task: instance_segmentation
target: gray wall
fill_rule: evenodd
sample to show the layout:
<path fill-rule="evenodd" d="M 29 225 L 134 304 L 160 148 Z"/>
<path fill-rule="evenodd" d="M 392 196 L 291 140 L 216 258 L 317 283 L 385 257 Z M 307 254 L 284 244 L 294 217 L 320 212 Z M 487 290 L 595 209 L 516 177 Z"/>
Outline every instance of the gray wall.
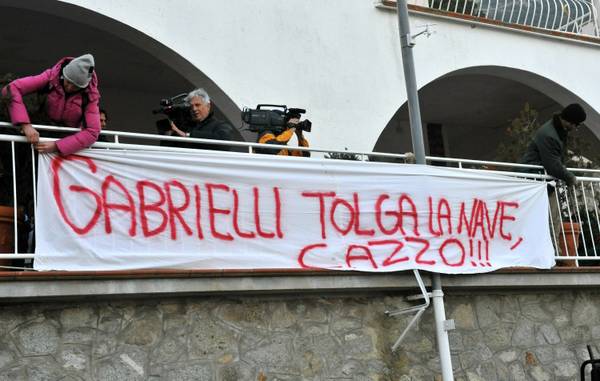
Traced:
<path fill-rule="evenodd" d="M 406 304 L 398 294 L 371 293 L 352 297 L 334 296 L 280 296 L 210 297 L 59 303 L 4 304 L 0 308 L 0 380 L 147 380 L 440 380 L 432 312 L 428 309 L 417 330 L 410 333 L 403 348 L 393 355 L 389 349 L 407 322 L 407 318 L 386 318 L 382 311 Z M 585 344 L 592 344 L 598 354 L 600 335 L 600 293 L 580 291 L 476 294 L 461 292 L 446 293 L 447 317 L 455 319 L 457 329 L 449 334 L 456 380 L 577 380 L 579 364 L 587 358 Z"/>

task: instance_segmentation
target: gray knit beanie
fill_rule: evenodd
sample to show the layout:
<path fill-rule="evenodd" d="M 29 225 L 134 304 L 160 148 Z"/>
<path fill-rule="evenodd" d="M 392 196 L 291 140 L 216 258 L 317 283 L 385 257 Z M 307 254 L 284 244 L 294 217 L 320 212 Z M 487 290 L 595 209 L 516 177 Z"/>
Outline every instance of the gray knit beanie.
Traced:
<path fill-rule="evenodd" d="M 94 57 L 90 54 L 85 54 L 72 60 L 64 67 L 63 71 L 63 75 L 65 79 L 66 79 L 78 87 L 83 88 L 87 87 L 92 78 L 92 74 L 94 70 Z"/>

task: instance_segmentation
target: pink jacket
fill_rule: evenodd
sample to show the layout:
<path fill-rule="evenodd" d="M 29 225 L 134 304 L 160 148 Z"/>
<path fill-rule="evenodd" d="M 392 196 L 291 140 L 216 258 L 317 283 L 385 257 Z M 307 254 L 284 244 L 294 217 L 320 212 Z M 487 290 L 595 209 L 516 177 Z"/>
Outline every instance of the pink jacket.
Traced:
<path fill-rule="evenodd" d="M 100 131 L 99 103 L 100 95 L 97 87 L 98 83 L 95 71 L 87 88 L 83 90 L 87 95 L 88 102 L 84 110 L 82 110 L 83 95 L 79 92 L 71 95 L 65 93 L 61 82 L 62 68 L 64 64 L 72 59 L 72 57 L 65 57 L 52 67 L 38 75 L 20 78 L 13 81 L 2 90 L 2 95 L 10 97 L 9 111 L 12 123 L 16 125 L 31 123 L 22 96 L 32 93 L 37 92 L 49 87 L 46 104 L 46 111 L 48 116 L 53 122 L 70 127 L 78 127 L 82 130 L 57 141 L 57 148 L 61 154 L 68 155 L 90 146 L 97 141 Z"/>

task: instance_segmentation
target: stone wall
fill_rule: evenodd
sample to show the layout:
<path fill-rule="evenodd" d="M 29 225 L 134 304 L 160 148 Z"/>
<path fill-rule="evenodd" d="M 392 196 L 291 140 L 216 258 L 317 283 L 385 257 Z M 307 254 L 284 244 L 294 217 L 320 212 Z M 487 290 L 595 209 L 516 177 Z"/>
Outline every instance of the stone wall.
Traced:
<path fill-rule="evenodd" d="M 387 318 L 382 311 L 406 304 L 399 295 L 366 294 L 354 297 L 330 296 L 229 296 L 115 301 L 8 304 L 0 306 L 0 380 L 259 380 L 441 380 L 431 309 L 426 313 L 417 330 L 410 332 L 404 347 L 394 354 L 389 349 L 407 322 L 406 318 Z M 598 343 L 600 339 L 600 293 L 565 291 L 557 292 L 482 294 L 446 294 L 446 310 L 449 318 L 455 319 L 457 329 L 450 334 L 456 380 L 577 380 L 579 365 L 588 358 L 585 345 Z"/>

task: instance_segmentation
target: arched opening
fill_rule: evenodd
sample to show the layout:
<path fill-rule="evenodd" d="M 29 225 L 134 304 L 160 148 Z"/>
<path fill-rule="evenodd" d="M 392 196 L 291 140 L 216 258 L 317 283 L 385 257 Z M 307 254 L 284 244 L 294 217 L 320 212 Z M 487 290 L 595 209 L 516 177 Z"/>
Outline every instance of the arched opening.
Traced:
<path fill-rule="evenodd" d="M 239 130 L 240 122 L 240 110 L 222 90 L 200 70 L 166 46 L 130 27 L 110 18 L 77 6 L 58 1 L 37 1 L 21 2 L 9 0 L 0 0 L 0 12 L 3 26 L 0 30 L 3 52 L 0 58 L 0 74 L 11 73 L 16 77 L 40 73 L 54 64 L 62 57 L 91 53 L 95 56 L 102 98 L 101 106 L 107 109 L 110 117 L 108 129 L 135 132 L 156 133 L 155 121 L 161 117 L 153 115 L 151 111 L 158 108 L 161 99 L 189 91 L 197 87 L 204 87 L 212 97 L 216 115 L 231 122 Z"/>
<path fill-rule="evenodd" d="M 589 126 L 596 126 L 600 116 L 581 99 L 561 86 L 545 78 L 520 70 L 496 67 L 476 67 L 457 71 L 439 78 L 420 89 L 419 94 L 426 151 L 428 155 L 485 160 L 498 160 L 498 146 L 505 138 L 506 129 L 527 103 L 538 113 L 539 122 L 543 123 L 564 106 L 570 103 L 577 102 L 583 105 L 588 114 L 588 120 L 575 134 L 588 141 L 594 141 L 597 148 L 599 131 L 592 130 Z M 374 151 L 400 153 L 412 151 L 408 109 L 406 102 L 397 111 L 380 136 L 374 149 Z M 585 157 L 589 152 L 581 152 Z"/>

